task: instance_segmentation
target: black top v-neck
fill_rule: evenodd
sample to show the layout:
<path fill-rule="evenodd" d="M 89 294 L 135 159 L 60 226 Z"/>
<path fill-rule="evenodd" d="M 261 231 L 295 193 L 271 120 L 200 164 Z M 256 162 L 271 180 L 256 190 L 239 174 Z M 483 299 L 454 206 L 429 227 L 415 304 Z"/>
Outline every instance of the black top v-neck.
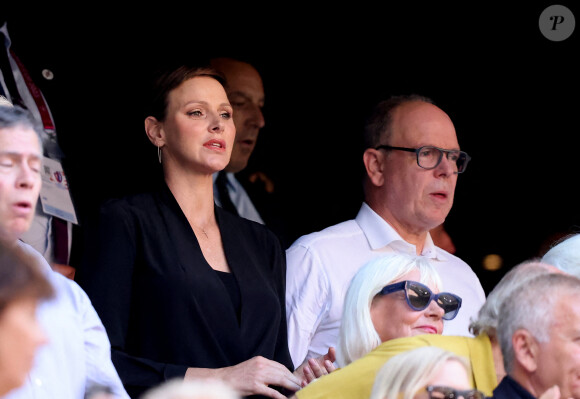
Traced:
<path fill-rule="evenodd" d="M 232 273 L 224 272 L 216 270 L 216 273 L 221 280 L 225 287 L 227 292 L 229 295 L 233 306 L 235 311 L 238 318 L 238 322 L 240 321 L 241 313 L 241 299 L 239 287 Z"/>
<path fill-rule="evenodd" d="M 102 206 L 98 227 L 93 231 L 89 230 L 81 267 L 77 271 L 76 280 L 85 289 L 107 330 L 112 345 L 112 359 L 129 394 L 135 398 L 147 389 L 173 377 L 183 377 L 188 367 L 220 368 L 234 365 L 258 355 L 277 361 L 293 371 L 293 365 L 288 351 L 285 309 L 285 254 L 276 236 L 265 226 L 231 214 L 216 206 L 215 211 L 231 275 L 239 289 L 239 295 L 221 280 L 205 259 L 192 229 L 168 187 L 164 183 L 158 191 L 108 201 Z"/>

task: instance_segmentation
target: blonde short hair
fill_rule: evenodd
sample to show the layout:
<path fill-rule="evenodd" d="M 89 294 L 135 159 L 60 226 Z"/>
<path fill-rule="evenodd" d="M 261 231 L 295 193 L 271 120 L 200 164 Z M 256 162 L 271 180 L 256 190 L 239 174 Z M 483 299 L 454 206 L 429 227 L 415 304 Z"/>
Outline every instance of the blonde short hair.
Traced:
<path fill-rule="evenodd" d="M 444 364 L 449 361 L 456 361 L 463 365 L 468 375 L 471 373 L 468 360 L 449 351 L 438 347 L 430 346 L 426 346 L 404 352 L 392 357 L 384 364 L 376 375 L 370 398 L 371 399 L 412 399 L 417 392 L 426 386 L 431 378 L 440 368 Z"/>

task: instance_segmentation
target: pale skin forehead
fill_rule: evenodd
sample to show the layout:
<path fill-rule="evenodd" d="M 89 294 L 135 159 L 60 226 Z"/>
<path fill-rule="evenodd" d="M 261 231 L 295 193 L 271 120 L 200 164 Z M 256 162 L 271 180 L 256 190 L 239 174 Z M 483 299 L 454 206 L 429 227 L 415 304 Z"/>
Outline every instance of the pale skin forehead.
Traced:
<path fill-rule="evenodd" d="M 433 145 L 448 149 L 459 149 L 455 127 L 449 116 L 442 110 L 438 107 L 432 104 L 420 101 L 412 101 L 401 105 L 393 111 L 392 136 L 392 142 L 395 145 Z"/>
<path fill-rule="evenodd" d="M 197 76 L 183 82 L 169 93 L 168 100 L 168 110 L 172 110 L 179 109 L 184 106 L 191 103 L 202 103 L 206 104 L 210 102 L 219 104 L 221 106 L 230 106 L 227 96 L 223 87 L 218 81 L 211 77 L 201 76 Z"/>
<path fill-rule="evenodd" d="M 559 313 L 559 317 L 555 317 L 554 327 L 553 331 L 560 333 L 563 331 L 580 331 L 580 304 L 576 299 L 576 295 L 571 293 L 564 293 L 558 300 L 558 304 L 555 312 Z"/>
<path fill-rule="evenodd" d="M 6 153 L 28 155 L 34 156 L 40 158 L 42 155 L 40 141 L 36 132 L 30 127 L 17 125 L 13 127 L 0 129 L 0 153 Z"/>
<path fill-rule="evenodd" d="M 427 385 L 435 385 L 446 386 L 461 390 L 471 389 L 471 387 L 466 370 L 462 363 L 454 359 L 448 359 L 436 372 L 429 381 Z"/>

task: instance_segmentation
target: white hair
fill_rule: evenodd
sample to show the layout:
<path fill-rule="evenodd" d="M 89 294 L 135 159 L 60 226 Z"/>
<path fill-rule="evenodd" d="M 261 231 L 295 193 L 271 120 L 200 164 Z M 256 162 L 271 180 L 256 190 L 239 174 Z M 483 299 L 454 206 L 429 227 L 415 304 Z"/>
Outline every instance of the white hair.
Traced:
<path fill-rule="evenodd" d="M 580 278 L 580 234 L 573 234 L 560 241 L 546 252 L 542 258 L 543 262 L 550 264 L 565 272 Z"/>
<path fill-rule="evenodd" d="M 172 379 L 148 390 L 140 399 L 240 399 L 240 395 L 231 387 L 221 380 L 209 379 L 188 380 L 178 379 Z"/>
<path fill-rule="evenodd" d="M 549 264 L 535 260 L 527 260 L 515 266 L 506 273 L 487 296 L 486 300 L 480 309 L 476 318 L 470 320 L 469 331 L 476 336 L 485 333 L 491 337 L 496 337 L 499 319 L 500 306 L 512 292 L 522 287 L 529 281 L 537 276 L 557 272 L 556 268 Z"/>
<path fill-rule="evenodd" d="M 501 303 L 497 331 L 498 340 L 501 348 L 505 370 L 509 374 L 513 371 L 516 363 L 515 351 L 512 342 L 513 334 L 520 329 L 526 329 L 539 343 L 544 343 L 550 340 L 553 325 L 562 321 L 555 318 L 561 316 L 561 313 L 555 311 L 562 301 L 573 301 L 580 296 L 580 279 L 574 276 L 562 273 L 553 273 L 540 275 L 527 282 L 524 288 L 513 290 L 509 296 Z"/>
<path fill-rule="evenodd" d="M 339 340 L 336 350 L 337 364 L 342 367 L 363 356 L 381 344 L 381 339 L 372 322 L 370 311 L 373 298 L 379 293 L 382 288 L 414 270 L 418 270 L 421 276 L 420 282 L 427 285 L 432 285 L 439 290 L 443 289 L 439 275 L 427 257 L 395 252 L 373 259 L 359 269 L 351 281 L 346 294 L 339 333 Z"/>

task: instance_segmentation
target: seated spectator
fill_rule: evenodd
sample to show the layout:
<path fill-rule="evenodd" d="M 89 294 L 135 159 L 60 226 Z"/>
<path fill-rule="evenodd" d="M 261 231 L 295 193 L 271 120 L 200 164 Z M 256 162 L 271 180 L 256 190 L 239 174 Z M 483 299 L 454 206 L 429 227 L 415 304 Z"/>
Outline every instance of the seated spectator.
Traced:
<path fill-rule="evenodd" d="M 0 241 L 0 397 L 23 384 L 32 368 L 37 348 L 46 343 L 47 338 L 36 317 L 36 309 L 39 302 L 54 296 L 54 290 L 43 274 L 36 266 L 35 258 L 24 252 L 18 247 Z"/>
<path fill-rule="evenodd" d="M 229 164 L 221 171 L 214 174 L 214 197 L 216 204 L 243 217 L 268 226 L 277 236 L 280 240 L 283 248 L 287 248 L 289 244 L 289 231 L 286 220 L 288 216 L 281 206 L 279 190 L 275 189 L 275 181 L 263 170 L 256 170 L 248 166 L 250 160 L 266 122 L 263 110 L 265 102 L 264 84 L 261 75 L 256 66 L 242 59 L 227 57 L 215 57 L 210 59 L 210 65 L 223 74 L 226 80 L 226 91 L 234 111 L 233 118 L 236 129 L 236 135 Z M 269 170 L 269 165 L 264 165 L 261 169 Z"/>
<path fill-rule="evenodd" d="M 390 339 L 423 334 L 442 334 L 444 319 L 451 320 L 456 316 L 461 305 L 461 300 L 458 296 L 448 293 L 439 293 L 442 284 L 438 274 L 428 258 L 404 253 L 393 252 L 372 260 L 356 272 L 350 284 L 346 295 L 339 335 L 339 342 L 337 350 L 337 364 L 342 367 L 363 356 L 382 343 Z"/>
<path fill-rule="evenodd" d="M 365 168 L 363 182 L 364 200 L 356 217 L 298 238 L 287 250 L 286 309 L 288 324 L 288 340 L 293 363 L 298 366 L 306 359 L 323 355 L 329 347 L 337 347 L 345 294 L 352 278 L 358 269 L 372 259 L 389 252 L 405 252 L 427 257 L 432 260 L 446 288 L 462 297 L 462 310 L 458 317 L 446 324 L 444 335 L 469 335 L 468 328 L 470 318 L 475 315 L 485 301 L 485 293 L 477 275 L 463 260 L 434 245 L 430 230 L 443 223 L 453 205 L 455 189 L 459 175 L 465 172 L 470 159 L 469 155 L 460 149 L 454 125 L 450 117 L 429 98 L 415 95 L 393 96 L 375 105 L 364 125 L 362 137 L 364 151 L 361 158 Z"/>
<path fill-rule="evenodd" d="M 493 399 L 510 399 L 538 397 L 546 393 L 563 398 L 580 398 L 580 342 L 579 338 L 580 324 L 580 279 L 565 273 L 554 273 L 547 275 L 542 275 L 526 282 L 523 289 L 513 290 L 501 304 L 497 331 L 505 370 L 507 374 L 493 392 Z"/>
<path fill-rule="evenodd" d="M 23 385 L 8 394 L 8 399 L 82 399 L 93 384 L 101 384 L 111 387 L 117 398 L 128 398 L 111 360 L 111 348 L 105 328 L 86 294 L 75 282 L 52 270 L 46 259 L 29 245 L 18 238 L 30 228 L 41 187 L 42 161 L 42 143 L 37 124 L 29 112 L 19 107 L 0 106 L 0 240 L 29 254 L 55 290 L 55 297 L 38 306 L 37 316 L 49 342 L 38 351 L 33 367 Z"/>
<path fill-rule="evenodd" d="M 483 392 L 473 389 L 469 382 L 470 367 L 468 362 L 465 358 L 458 356 L 452 352 L 436 347 L 422 347 L 413 350 L 407 351 L 393 357 L 381 368 L 376 377 L 371 394 L 370 399 L 421 399 L 426 398 L 441 399 L 448 398 L 485 399 Z"/>
<path fill-rule="evenodd" d="M 296 393 L 296 397 L 300 399 L 326 398 L 341 399 L 369 398 L 377 371 L 391 358 L 400 353 L 420 347 L 429 346 L 436 346 L 453 352 L 468 359 L 471 367 L 470 385 L 490 396 L 493 390 L 505 375 L 502 355 L 497 338 L 498 310 L 501 303 L 509 293 L 519 289 L 532 279 L 538 275 L 561 272 L 553 266 L 529 260 L 516 266 L 505 275 L 489 294 L 476 319 L 471 321 L 471 331 L 476 335 L 475 337 L 428 334 L 393 339 L 382 343 L 368 354 L 346 366 L 318 379 Z M 519 309 L 525 315 L 528 307 Z"/>
<path fill-rule="evenodd" d="M 141 399 L 240 399 L 240 397 L 234 389 L 220 380 L 207 379 L 191 380 L 186 381 L 179 379 L 173 379 L 165 382 L 145 392 Z"/>
<path fill-rule="evenodd" d="M 569 235 L 558 241 L 543 255 L 542 262 L 550 264 L 565 272 L 580 278 L 580 234 L 572 234 L 574 235 Z"/>

